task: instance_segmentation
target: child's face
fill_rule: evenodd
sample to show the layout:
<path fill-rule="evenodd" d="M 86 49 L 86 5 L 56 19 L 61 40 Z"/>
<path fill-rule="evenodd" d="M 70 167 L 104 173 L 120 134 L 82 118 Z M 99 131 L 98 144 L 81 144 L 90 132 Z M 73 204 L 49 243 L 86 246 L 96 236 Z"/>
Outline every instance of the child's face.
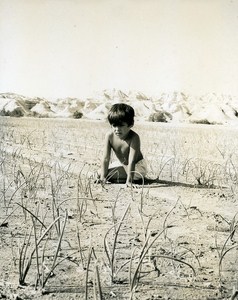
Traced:
<path fill-rule="evenodd" d="M 125 122 L 123 122 L 119 125 L 111 125 L 113 131 L 115 135 L 119 137 L 121 139 L 125 139 L 127 136 L 132 126 L 127 126 L 129 125 Z"/>

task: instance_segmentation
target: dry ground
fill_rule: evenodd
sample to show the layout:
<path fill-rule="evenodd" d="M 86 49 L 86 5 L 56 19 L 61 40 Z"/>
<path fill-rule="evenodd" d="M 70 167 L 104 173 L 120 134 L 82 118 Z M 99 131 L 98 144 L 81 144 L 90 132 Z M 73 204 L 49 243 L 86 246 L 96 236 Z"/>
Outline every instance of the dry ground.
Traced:
<path fill-rule="evenodd" d="M 159 168 L 159 157 L 166 157 L 167 166 L 155 175 L 155 163 L 151 169 L 151 176 L 160 174 L 160 178 L 135 187 L 126 189 L 120 184 L 97 185 L 87 178 L 88 172 L 97 169 L 100 158 L 102 141 L 106 126 L 101 123 L 77 122 L 62 122 L 53 120 L 1 119 L 1 151 L 0 250 L 0 298 L 11 299 L 181 299 L 231 299 L 235 294 L 237 282 L 237 253 L 238 243 L 236 214 L 238 210 L 236 186 L 233 182 L 232 188 L 220 179 L 218 185 L 205 186 L 199 185 L 193 168 L 191 180 L 184 180 L 186 176 L 178 175 L 179 159 L 172 166 L 169 162 L 173 151 L 189 156 L 188 150 L 180 147 L 190 142 L 193 135 L 182 129 L 180 133 L 163 126 L 157 140 L 156 125 L 147 126 L 143 135 L 143 126 L 137 128 L 142 134 L 142 142 L 152 135 L 144 150 L 149 158 L 156 155 Z M 19 263 L 25 263 L 35 248 L 29 270 L 24 281 L 19 284 Z M 224 140 L 213 141 L 213 148 L 218 147 L 224 156 L 229 137 L 224 135 Z M 199 132 L 206 149 L 215 158 L 211 149 L 207 149 L 207 140 L 211 141 L 203 127 Z M 36 248 L 35 246 L 42 234 L 59 214 L 60 220 L 55 223 Z M 202 146 L 194 143 L 189 146 L 193 151 L 202 151 Z M 49 273 L 49 278 L 42 289 L 42 282 Z M 51 271 L 55 257 L 58 265 Z M 162 148 L 155 149 L 159 141 L 163 144 Z M 235 148 L 234 138 L 229 148 Z M 94 131 L 100 123 L 101 131 Z M 160 151 L 166 148 L 166 155 Z M 92 254 L 89 261 L 89 255 L 92 248 Z M 172 138 L 177 142 L 173 145 Z M 137 268 L 141 258 L 141 265 Z M 64 220 L 66 225 L 63 230 Z"/>

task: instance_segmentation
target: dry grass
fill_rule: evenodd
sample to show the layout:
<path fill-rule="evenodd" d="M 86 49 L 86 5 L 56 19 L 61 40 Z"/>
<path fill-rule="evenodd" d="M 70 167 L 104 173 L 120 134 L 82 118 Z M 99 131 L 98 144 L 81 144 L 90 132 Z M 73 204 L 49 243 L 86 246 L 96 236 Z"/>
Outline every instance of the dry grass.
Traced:
<path fill-rule="evenodd" d="M 1 202 L 0 229 L 2 229 L 2 250 L 6 252 L 6 261 L 14 261 L 15 265 L 7 265 L 4 261 L 0 262 L 3 269 L 0 288 L 1 294 L 9 297 L 15 293 L 41 299 L 47 293 L 57 293 L 58 299 L 65 299 L 62 293 L 67 291 L 68 296 L 79 292 L 81 299 L 108 299 L 115 296 L 119 299 L 150 299 L 157 293 L 157 299 L 199 299 L 209 297 L 215 299 L 224 299 L 235 294 L 232 277 L 236 270 L 230 255 L 236 253 L 238 246 L 236 213 L 232 207 L 229 211 L 229 219 L 221 216 L 220 221 L 209 219 L 209 224 L 214 224 L 215 235 L 210 235 L 210 241 L 204 240 L 198 229 L 199 243 L 184 225 L 206 227 L 206 222 L 209 217 L 208 212 L 191 203 L 192 199 L 166 196 L 164 201 L 161 188 L 165 183 L 164 193 L 170 191 L 174 187 L 200 193 L 199 188 L 203 186 L 205 193 L 215 193 L 225 201 L 236 200 L 238 163 L 236 157 L 238 139 L 232 130 L 216 127 L 175 127 L 158 124 L 138 124 L 135 129 L 139 132 L 145 156 L 149 164 L 151 178 L 157 179 L 156 184 L 146 185 L 146 182 L 137 189 L 132 187 L 125 190 L 119 185 L 97 185 L 87 177 L 90 172 L 94 172 L 99 166 L 103 137 L 108 127 L 102 122 L 90 122 L 74 120 L 64 120 L 9 119 L 1 118 L 0 164 Z M 210 263 L 214 270 L 212 274 L 204 258 L 213 254 L 212 246 L 218 254 Z M 223 223 L 229 227 L 229 233 L 219 231 L 218 227 Z M 210 278 L 208 286 L 202 281 L 206 277 Z M 23 290 L 18 290 L 18 282 L 25 286 Z M 155 284 L 160 286 L 159 292 Z"/>

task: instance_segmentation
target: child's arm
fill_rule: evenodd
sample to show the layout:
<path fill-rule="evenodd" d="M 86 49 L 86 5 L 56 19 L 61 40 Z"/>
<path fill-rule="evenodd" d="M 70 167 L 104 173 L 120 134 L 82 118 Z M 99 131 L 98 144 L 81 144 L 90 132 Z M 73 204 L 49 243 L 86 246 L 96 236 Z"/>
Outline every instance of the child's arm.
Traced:
<path fill-rule="evenodd" d="M 127 176 L 126 185 L 128 185 L 133 182 L 135 167 L 135 163 L 137 156 L 138 158 L 138 154 L 140 151 L 140 139 L 138 135 L 135 135 L 132 139 L 130 146 L 130 149 L 128 161 Z"/>
<path fill-rule="evenodd" d="M 105 135 L 104 150 L 102 159 L 101 164 L 101 171 L 100 180 L 104 182 L 108 174 L 108 170 L 110 158 L 111 152 L 110 137 L 110 133 L 109 133 Z"/>

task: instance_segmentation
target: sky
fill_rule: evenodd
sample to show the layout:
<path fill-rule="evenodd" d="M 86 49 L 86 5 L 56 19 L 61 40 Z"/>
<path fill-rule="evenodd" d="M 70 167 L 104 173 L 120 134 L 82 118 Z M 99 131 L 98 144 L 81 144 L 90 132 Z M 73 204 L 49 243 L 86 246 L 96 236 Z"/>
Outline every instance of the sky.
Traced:
<path fill-rule="evenodd" d="M 238 0 L 0 0 L 0 93 L 12 92 L 31 97 L 44 97 L 50 99 L 69 97 L 87 97 L 96 92 L 106 89 L 119 89 L 125 92 L 130 90 L 143 92 L 149 95 L 157 95 L 163 92 L 167 93 L 178 91 L 193 95 L 203 95 L 207 93 L 212 93 L 238 95 Z"/>

